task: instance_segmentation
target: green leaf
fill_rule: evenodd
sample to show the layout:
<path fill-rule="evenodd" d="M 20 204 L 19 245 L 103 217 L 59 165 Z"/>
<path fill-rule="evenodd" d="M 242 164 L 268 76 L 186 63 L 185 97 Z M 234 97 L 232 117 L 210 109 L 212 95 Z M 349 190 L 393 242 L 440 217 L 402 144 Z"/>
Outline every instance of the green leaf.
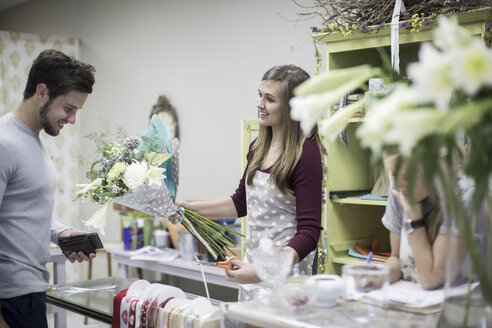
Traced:
<path fill-rule="evenodd" d="M 165 162 L 171 158 L 171 154 L 167 153 L 162 154 L 153 152 L 153 153 L 146 154 L 145 157 L 149 163 L 150 164 L 154 166 L 159 167 Z"/>
<path fill-rule="evenodd" d="M 492 99 L 486 99 L 484 100 L 475 100 L 472 102 L 468 102 L 461 106 L 455 108 L 451 111 L 445 116 L 441 126 L 441 130 L 446 134 L 453 134 L 458 131 L 462 131 L 469 130 L 473 126 L 481 121 L 484 114 L 490 111 L 492 107 Z"/>

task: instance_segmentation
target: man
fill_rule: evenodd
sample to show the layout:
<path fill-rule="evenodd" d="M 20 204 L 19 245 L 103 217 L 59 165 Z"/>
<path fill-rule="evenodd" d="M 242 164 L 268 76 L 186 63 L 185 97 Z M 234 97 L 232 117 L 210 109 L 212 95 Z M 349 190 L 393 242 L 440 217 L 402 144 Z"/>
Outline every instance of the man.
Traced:
<path fill-rule="evenodd" d="M 23 100 L 16 109 L 0 118 L 0 327 L 7 325 L 12 328 L 25 327 L 47 327 L 45 290 L 49 281 L 49 273 L 45 267 L 50 257 L 49 241 L 57 243 L 59 237 L 82 234 L 84 231 L 70 229 L 62 224 L 52 220 L 56 183 L 56 173 L 55 168 L 39 136 L 41 130 L 52 136 L 57 136 L 66 123 L 75 124 L 77 110 L 81 109 L 92 90 L 95 70 L 93 66 L 86 64 L 55 50 L 45 50 L 35 59 L 29 72 Z M 73 252 L 68 258 L 71 262 L 88 260 L 96 255 Z"/>

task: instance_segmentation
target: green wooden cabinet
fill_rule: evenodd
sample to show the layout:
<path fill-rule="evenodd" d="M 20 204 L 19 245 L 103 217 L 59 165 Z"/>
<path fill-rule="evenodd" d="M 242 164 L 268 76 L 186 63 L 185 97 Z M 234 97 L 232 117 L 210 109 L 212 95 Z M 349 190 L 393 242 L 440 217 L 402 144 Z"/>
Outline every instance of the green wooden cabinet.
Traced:
<path fill-rule="evenodd" d="M 370 151 L 361 147 L 355 135 L 355 131 L 363 119 L 353 119 L 347 128 L 347 145 L 338 140 L 332 143 L 324 142 L 327 151 L 326 164 L 326 184 L 325 193 L 326 203 L 323 208 L 323 230 L 319 246 L 323 250 L 326 241 L 326 255 L 324 263 L 320 263 L 319 272 L 333 273 L 340 274 L 341 266 L 347 263 L 360 261 L 348 256 L 348 248 L 358 242 L 369 248 L 371 242 L 371 238 L 375 236 L 379 238 L 381 242 L 380 250 L 389 251 L 389 234 L 380 221 L 385 209 L 385 201 L 364 201 L 357 197 L 342 198 L 330 200 L 330 195 L 337 192 L 344 191 L 371 190 L 375 181 L 375 174 L 370 165 Z M 382 63 L 377 47 L 383 49 L 386 53 L 390 54 L 390 26 L 382 28 L 378 33 L 364 34 L 360 33 L 356 35 L 344 37 L 341 33 L 319 34 L 312 35 L 315 39 L 325 44 L 326 50 L 326 69 L 330 70 L 350 67 L 363 64 L 369 64 L 380 67 Z M 432 40 L 433 34 L 431 27 L 414 34 L 401 28 L 399 35 L 400 71 L 404 73 L 408 63 L 417 60 L 419 47 L 422 42 Z M 474 34 L 483 34 L 485 22 L 492 17 L 492 9 L 489 8 L 460 13 L 458 17 L 459 23 Z"/>

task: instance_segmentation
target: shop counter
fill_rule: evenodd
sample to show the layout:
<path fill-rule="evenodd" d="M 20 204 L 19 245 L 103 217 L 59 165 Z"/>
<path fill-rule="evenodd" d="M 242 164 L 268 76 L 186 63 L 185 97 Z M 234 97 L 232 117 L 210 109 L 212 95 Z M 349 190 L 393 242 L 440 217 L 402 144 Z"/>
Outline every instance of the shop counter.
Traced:
<path fill-rule="evenodd" d="M 355 321 L 344 313 L 345 300 L 340 299 L 335 307 L 327 308 L 312 307 L 301 313 L 296 313 L 288 310 L 278 305 L 269 306 L 262 303 L 262 301 L 253 301 L 241 303 L 224 303 L 221 305 L 226 321 L 235 321 L 257 327 L 280 328 L 309 328 L 332 327 L 396 327 L 400 328 L 421 327 L 436 327 L 439 319 L 439 313 L 427 314 L 419 314 L 381 308 L 374 306 L 361 303 L 357 306 L 364 307 L 369 307 L 378 313 L 379 319 L 374 321 L 362 322 Z"/>
<path fill-rule="evenodd" d="M 179 257 L 169 261 L 137 260 L 131 259 L 133 253 L 117 247 L 115 248 L 107 248 L 106 251 L 112 254 L 114 260 L 118 263 L 120 271 L 120 276 L 125 277 L 129 277 L 129 267 L 135 267 L 148 270 L 198 281 L 203 281 L 202 271 L 200 266 L 196 261 L 184 260 Z M 224 270 L 220 268 L 208 265 L 203 265 L 203 271 L 207 283 L 237 289 L 240 287 L 237 283 L 228 281 L 226 280 Z"/>

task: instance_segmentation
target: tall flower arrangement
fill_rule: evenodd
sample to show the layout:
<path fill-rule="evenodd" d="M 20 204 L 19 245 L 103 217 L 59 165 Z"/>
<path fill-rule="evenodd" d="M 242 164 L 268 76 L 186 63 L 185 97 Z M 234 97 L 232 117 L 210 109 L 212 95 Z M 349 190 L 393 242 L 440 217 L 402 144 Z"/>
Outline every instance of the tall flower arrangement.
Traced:
<path fill-rule="evenodd" d="M 392 149 L 399 152 L 408 159 L 409 165 L 407 172 L 411 189 L 418 165 L 423 167 L 425 181 L 429 184 L 434 183 L 440 191 L 442 201 L 457 225 L 479 279 L 483 298 L 492 305 L 492 259 L 492 239 L 489 231 L 488 260 L 483 258 L 474 235 L 474 225 L 479 211 L 485 203 L 489 216 L 489 230 L 492 226 L 492 195 L 490 186 L 492 170 L 492 50 L 487 48 L 480 38 L 472 36 L 452 18 L 440 17 L 433 43 L 422 44 L 419 55 L 419 61 L 408 66 L 408 76 L 413 83 L 393 83 L 388 86 L 385 95 L 378 98 L 366 98 L 345 108 L 326 118 L 324 116 L 328 108 L 337 103 L 340 96 L 365 85 L 369 77 L 382 77 L 382 71 L 369 66 L 363 66 L 342 70 L 329 71 L 304 83 L 295 90 L 296 97 L 291 100 L 292 117 L 300 121 L 303 129 L 306 133 L 319 121 L 320 134 L 333 141 L 346 126 L 353 113 L 365 107 L 367 114 L 356 133 L 363 146 L 371 148 L 374 156 L 380 159 L 383 151 Z M 458 192 L 456 174 L 461 169 L 474 180 L 473 210 L 471 223 Z M 464 158 L 457 152 L 456 141 L 466 139 L 467 154 Z"/>

